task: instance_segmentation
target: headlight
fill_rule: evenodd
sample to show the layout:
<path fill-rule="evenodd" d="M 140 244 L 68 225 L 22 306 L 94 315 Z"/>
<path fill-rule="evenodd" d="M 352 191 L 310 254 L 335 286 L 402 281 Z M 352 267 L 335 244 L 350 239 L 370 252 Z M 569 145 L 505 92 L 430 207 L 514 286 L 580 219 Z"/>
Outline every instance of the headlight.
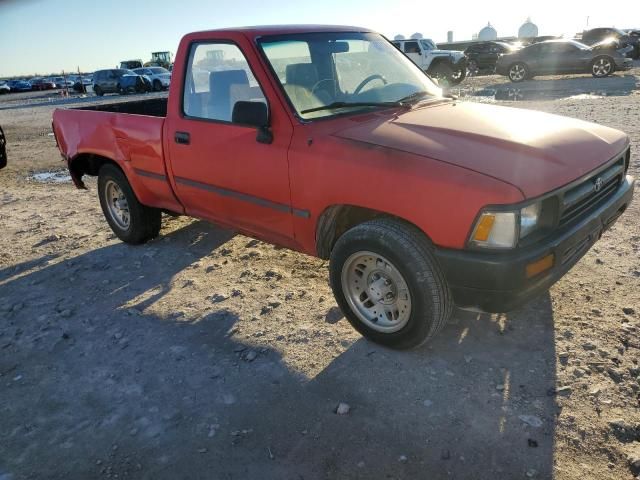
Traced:
<path fill-rule="evenodd" d="M 525 237 L 536 229 L 539 223 L 540 214 L 541 210 L 541 203 L 534 203 L 520 210 L 520 239 Z"/>
<path fill-rule="evenodd" d="M 519 239 L 523 238 L 535 231 L 540 225 L 541 209 L 542 211 L 541 203 L 537 202 L 520 209 L 512 211 L 484 211 L 478 219 L 474 228 L 470 241 L 471 244 L 478 247 L 502 249 L 509 248 L 514 248 L 517 244 Z"/>

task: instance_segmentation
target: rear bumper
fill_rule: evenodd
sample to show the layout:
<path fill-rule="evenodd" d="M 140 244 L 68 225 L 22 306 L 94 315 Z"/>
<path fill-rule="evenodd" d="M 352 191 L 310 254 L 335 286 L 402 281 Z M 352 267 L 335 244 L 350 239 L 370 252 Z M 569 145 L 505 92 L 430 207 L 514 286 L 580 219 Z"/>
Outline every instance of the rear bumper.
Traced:
<path fill-rule="evenodd" d="M 492 253 L 439 249 L 435 252 L 440 264 L 443 269 L 456 304 L 461 307 L 472 307 L 488 312 L 506 312 L 518 307 L 546 290 L 572 268 L 586 253 L 590 248 L 627 208 L 632 199 L 634 188 L 634 179 L 628 175 L 614 196 L 583 220 L 543 242 L 534 246 L 502 253 Z M 526 277 L 526 266 L 550 254 L 554 254 L 554 263 L 551 268 L 531 278 Z"/>

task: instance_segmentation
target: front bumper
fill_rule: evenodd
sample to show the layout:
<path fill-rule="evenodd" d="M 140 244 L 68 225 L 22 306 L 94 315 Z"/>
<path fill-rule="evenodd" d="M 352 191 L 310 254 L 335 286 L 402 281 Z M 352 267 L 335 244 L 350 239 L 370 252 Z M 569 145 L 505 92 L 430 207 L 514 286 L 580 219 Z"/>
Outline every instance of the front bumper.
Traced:
<path fill-rule="evenodd" d="M 628 70 L 632 68 L 633 66 L 633 60 L 630 58 L 625 58 L 623 59 L 615 59 L 616 69 L 619 70 Z"/>
<path fill-rule="evenodd" d="M 444 272 L 456 304 L 461 307 L 476 308 L 488 312 L 498 313 L 513 310 L 546 290 L 572 268 L 586 253 L 590 248 L 627 208 L 632 199 L 634 188 L 634 178 L 627 175 L 624 181 L 615 194 L 604 204 L 578 223 L 560 232 L 540 244 L 507 252 L 495 253 L 437 249 L 435 253 Z M 551 268 L 531 278 L 526 277 L 526 266 L 553 253 L 555 261 Z"/>

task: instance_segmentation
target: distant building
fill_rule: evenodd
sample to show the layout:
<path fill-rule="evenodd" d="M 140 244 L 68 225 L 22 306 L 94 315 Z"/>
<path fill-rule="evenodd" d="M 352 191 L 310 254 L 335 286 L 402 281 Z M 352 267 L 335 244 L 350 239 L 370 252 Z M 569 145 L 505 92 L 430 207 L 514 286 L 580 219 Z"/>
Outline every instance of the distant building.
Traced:
<path fill-rule="evenodd" d="M 447 34 L 447 42 L 449 43 L 453 42 L 453 31 L 448 31 Z"/>
<path fill-rule="evenodd" d="M 417 32 L 413 34 L 412 34 L 410 38 L 415 40 L 422 39 L 423 37 L 423 35 L 421 33 Z"/>
<path fill-rule="evenodd" d="M 482 28 L 478 34 L 478 40 L 483 41 L 485 41 L 496 40 L 498 36 L 497 37 L 497 32 L 495 28 L 489 23 L 483 28 Z"/>
<path fill-rule="evenodd" d="M 403 35 L 399 34 L 394 36 L 394 40 L 403 40 L 406 38 Z"/>
<path fill-rule="evenodd" d="M 532 23 L 530 18 L 527 18 L 526 22 L 519 28 L 518 33 L 518 38 L 524 39 L 538 37 L 538 27 L 533 23 Z"/>

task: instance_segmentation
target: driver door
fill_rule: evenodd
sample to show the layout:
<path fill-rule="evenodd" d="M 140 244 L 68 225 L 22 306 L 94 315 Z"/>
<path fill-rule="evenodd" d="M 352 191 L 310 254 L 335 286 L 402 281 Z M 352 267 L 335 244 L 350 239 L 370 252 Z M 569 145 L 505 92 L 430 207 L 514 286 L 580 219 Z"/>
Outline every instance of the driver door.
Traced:
<path fill-rule="evenodd" d="M 186 72 L 176 72 L 176 77 L 186 78 L 181 90 L 171 91 L 181 96 L 180 114 L 168 116 L 165 123 L 167 141 L 176 192 L 189 215 L 219 222 L 273 242 L 289 245 L 293 236 L 293 225 L 287 153 L 292 133 L 291 124 L 273 109 L 274 105 L 267 102 L 262 85 L 255 76 L 243 51 L 249 51 L 250 47 L 241 48 L 241 42 L 248 41 L 243 37 L 237 39 L 238 43 L 227 40 L 213 41 L 209 39 L 192 43 L 186 56 Z M 267 103 L 271 117 L 272 143 L 258 142 L 256 128 L 235 122 L 233 118 L 234 106 L 238 101 Z"/>
<path fill-rule="evenodd" d="M 404 44 L 404 48 L 403 50 L 406 56 L 407 56 L 417 65 L 422 68 L 423 64 L 423 57 L 418 41 L 405 41 Z"/>

